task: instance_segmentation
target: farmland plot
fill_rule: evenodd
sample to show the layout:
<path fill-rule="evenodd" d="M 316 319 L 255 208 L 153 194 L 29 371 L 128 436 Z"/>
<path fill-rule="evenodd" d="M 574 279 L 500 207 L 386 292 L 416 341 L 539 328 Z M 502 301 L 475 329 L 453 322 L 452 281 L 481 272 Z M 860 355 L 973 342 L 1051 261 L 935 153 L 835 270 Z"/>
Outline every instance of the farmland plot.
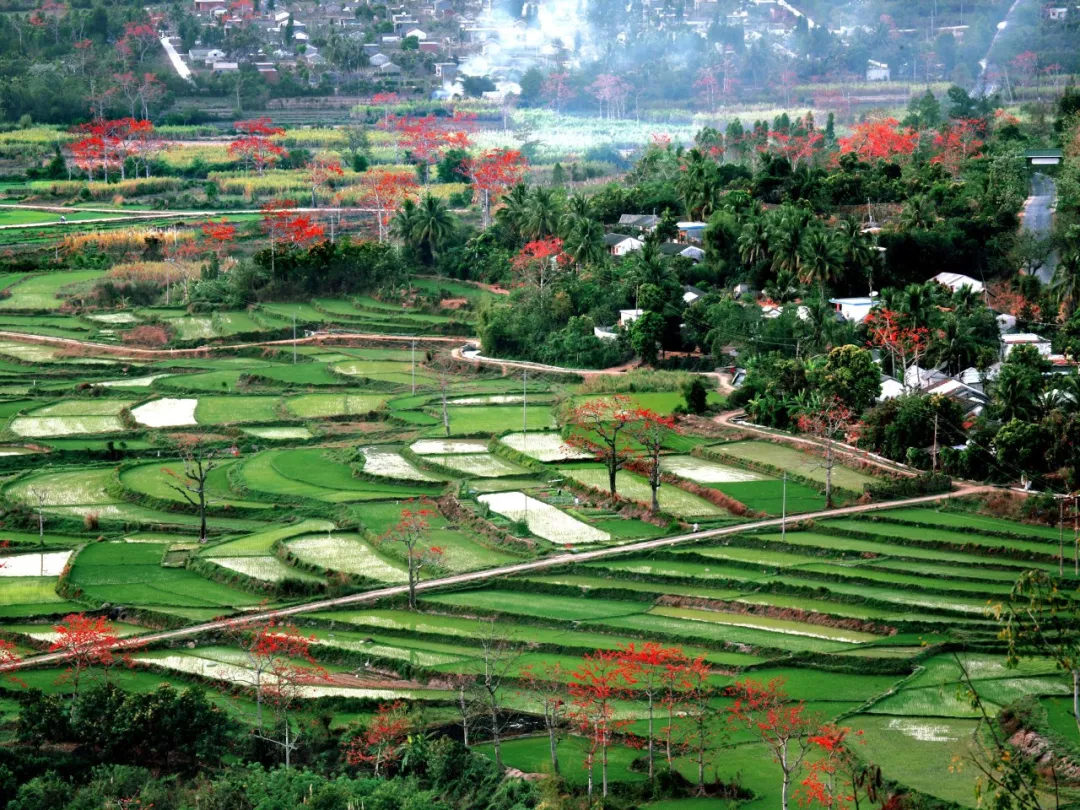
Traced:
<path fill-rule="evenodd" d="M 681 517 L 692 518 L 719 517 L 728 515 L 726 510 L 692 494 L 671 486 L 665 486 L 660 488 L 659 501 L 661 509 Z M 651 490 L 645 479 L 625 471 L 619 471 L 616 480 L 616 492 L 626 498 L 647 504 L 651 501 Z M 608 487 L 607 471 L 600 467 L 578 466 L 561 466 L 559 472 L 589 486 L 606 491 Z"/>
<path fill-rule="evenodd" d="M 762 441 L 741 441 L 717 445 L 712 448 L 721 453 L 752 462 L 757 461 L 794 472 L 810 478 L 819 483 L 825 483 L 826 472 L 821 462 L 817 457 L 802 453 L 788 446 Z M 832 472 L 832 481 L 835 486 L 857 492 L 861 492 L 865 484 L 875 483 L 876 479 L 870 475 L 841 465 L 834 465 Z"/>
<path fill-rule="evenodd" d="M 471 454 L 486 452 L 488 443 L 484 440 L 448 440 L 429 439 L 416 441 L 409 447 L 413 452 L 421 456 L 430 455 Z"/>
<path fill-rule="evenodd" d="M 151 428 L 163 428 L 196 425 L 197 420 L 195 415 L 199 400 L 190 398 L 181 399 L 173 398 L 164 398 L 151 401 L 132 410 L 132 416 L 138 423 Z"/>
<path fill-rule="evenodd" d="M 58 577 L 71 557 L 72 551 L 60 551 L 58 552 L 45 552 L 10 555 L 0 555 L 0 578 L 19 577 Z"/>
<path fill-rule="evenodd" d="M 440 464 L 466 476 L 472 477 L 493 478 L 512 476 L 528 475 L 530 471 L 519 465 L 489 453 L 478 453 L 476 454 L 456 454 L 443 457 L 438 460 Z"/>
<path fill-rule="evenodd" d="M 332 394 L 306 394 L 287 398 L 284 405 L 290 413 L 301 418 L 323 418 L 347 415 L 364 415 L 380 409 L 385 405 L 387 397 L 375 394 L 334 393 Z"/>
<path fill-rule="evenodd" d="M 590 454 L 565 442 L 557 432 L 517 432 L 500 437 L 500 441 L 515 450 L 543 462 L 549 462 L 569 461 L 590 458 Z"/>
<path fill-rule="evenodd" d="M 363 471 L 371 475 L 394 479 L 427 482 L 433 482 L 440 479 L 418 468 L 393 449 L 374 447 L 366 447 L 361 449 L 364 459 Z"/>
<path fill-rule="evenodd" d="M 491 510 L 513 521 L 525 521 L 532 533 L 549 541 L 561 545 L 573 545 L 606 542 L 612 539 L 610 535 L 583 522 L 542 501 L 536 499 L 521 492 L 503 492 L 482 495 L 478 497 L 479 501 L 488 505 Z"/>
<path fill-rule="evenodd" d="M 392 562 L 380 555 L 358 535 L 354 534 L 328 534 L 311 535 L 289 540 L 286 544 L 290 553 L 306 564 L 332 571 L 338 571 L 388 583 L 401 583 L 407 581 L 407 573 L 403 566 Z"/>

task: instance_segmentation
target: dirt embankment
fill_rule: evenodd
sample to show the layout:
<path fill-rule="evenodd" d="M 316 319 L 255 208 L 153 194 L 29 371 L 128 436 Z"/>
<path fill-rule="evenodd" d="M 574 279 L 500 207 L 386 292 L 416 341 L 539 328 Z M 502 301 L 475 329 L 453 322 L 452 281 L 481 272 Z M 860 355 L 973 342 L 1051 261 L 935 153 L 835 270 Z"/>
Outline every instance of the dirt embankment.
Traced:
<path fill-rule="evenodd" d="M 895 635 L 897 631 L 894 627 L 870 621 L 853 618 L 843 618 L 817 612 L 790 608 L 690 597 L 668 595 L 660 598 L 657 603 L 661 605 L 735 614 L 759 616 L 885 636 Z"/>

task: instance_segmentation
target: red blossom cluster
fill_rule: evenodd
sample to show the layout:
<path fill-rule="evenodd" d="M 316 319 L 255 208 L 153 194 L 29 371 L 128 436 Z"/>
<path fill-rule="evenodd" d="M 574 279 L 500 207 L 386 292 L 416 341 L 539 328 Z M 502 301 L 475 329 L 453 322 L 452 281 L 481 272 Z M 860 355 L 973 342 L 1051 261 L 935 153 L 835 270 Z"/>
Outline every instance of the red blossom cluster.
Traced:
<path fill-rule="evenodd" d="M 863 161 L 880 160 L 892 161 L 910 156 L 916 151 L 919 141 L 918 133 L 907 127 L 901 128 L 896 118 L 887 118 L 856 124 L 852 129 L 852 135 L 838 139 L 840 154 L 855 154 Z"/>
<path fill-rule="evenodd" d="M 92 181 L 97 170 L 101 170 L 104 180 L 108 180 L 110 168 L 118 170 L 122 179 L 126 179 L 126 162 L 130 157 L 136 160 L 136 176 L 138 172 L 138 161 L 144 163 L 148 177 L 150 161 L 162 150 L 163 145 L 155 132 L 152 122 L 131 117 L 113 120 L 99 120 L 79 126 L 75 131 L 82 137 L 70 146 L 75 165 L 87 172 L 88 178 Z"/>
<path fill-rule="evenodd" d="M 228 153 L 230 157 L 241 162 L 246 170 L 253 168 L 261 175 L 266 169 L 271 167 L 287 153 L 287 149 L 270 139 L 285 132 L 282 128 L 274 126 L 269 118 L 261 117 L 253 120 L 235 122 L 234 127 L 239 134 L 238 138 L 229 144 Z"/>

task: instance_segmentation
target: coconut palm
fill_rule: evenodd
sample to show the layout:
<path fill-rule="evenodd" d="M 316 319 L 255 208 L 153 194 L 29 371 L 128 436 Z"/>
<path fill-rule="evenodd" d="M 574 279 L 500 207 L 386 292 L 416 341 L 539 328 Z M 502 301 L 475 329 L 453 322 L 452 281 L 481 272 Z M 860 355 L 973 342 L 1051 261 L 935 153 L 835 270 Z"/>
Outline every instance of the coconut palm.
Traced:
<path fill-rule="evenodd" d="M 743 227 L 737 241 L 737 245 L 740 258 L 745 265 L 753 266 L 770 260 L 771 256 L 769 234 L 766 224 L 762 218 L 755 218 L 748 221 Z"/>
<path fill-rule="evenodd" d="M 407 198 L 403 202 L 391 221 L 391 232 L 394 237 L 407 244 L 411 244 L 412 236 L 417 216 L 418 205 L 412 198 Z"/>
<path fill-rule="evenodd" d="M 575 217 L 564 237 L 563 252 L 570 257 L 574 264 L 578 267 L 595 264 L 602 262 L 606 254 L 604 243 L 604 228 L 597 220 L 585 217 Z"/>
<path fill-rule="evenodd" d="M 523 184 L 519 183 L 512 187 L 502 197 L 503 206 L 495 213 L 496 222 L 513 235 L 515 239 L 520 237 L 522 224 L 528 196 L 528 188 Z"/>
<path fill-rule="evenodd" d="M 1062 256 L 1055 269 L 1049 286 L 1055 303 L 1063 309 L 1063 313 L 1066 318 L 1070 317 L 1080 305 L 1080 252 L 1070 252 Z"/>
<path fill-rule="evenodd" d="M 863 223 L 855 217 L 849 217 L 840 223 L 834 232 L 839 245 L 843 264 L 850 272 L 865 275 L 877 260 L 877 251 L 869 236 L 863 232 Z"/>
<path fill-rule="evenodd" d="M 815 284 L 819 287 L 820 298 L 825 299 L 825 287 L 838 278 L 843 268 L 842 250 L 832 232 L 819 228 L 813 230 L 802 239 L 798 252 L 798 271 L 800 280 L 807 285 Z"/>
<path fill-rule="evenodd" d="M 937 335 L 931 345 L 933 358 L 936 364 L 945 364 L 950 375 L 957 374 L 961 370 L 970 366 L 978 350 L 978 345 L 971 332 L 960 318 L 953 314 L 949 314 L 945 318 Z"/>
<path fill-rule="evenodd" d="M 525 203 L 521 225 L 521 235 L 527 239 L 534 240 L 547 238 L 555 234 L 558 230 L 562 214 L 561 206 L 558 198 L 553 190 L 548 188 L 537 186 L 529 191 Z"/>
<path fill-rule="evenodd" d="M 915 195 L 904 205 L 899 220 L 900 227 L 904 230 L 930 229 L 938 220 L 935 203 L 928 195 Z"/>
<path fill-rule="evenodd" d="M 425 248 L 434 261 L 452 236 L 456 228 L 456 222 L 444 201 L 429 194 L 424 197 L 416 208 L 415 217 L 410 233 L 412 244 Z"/>

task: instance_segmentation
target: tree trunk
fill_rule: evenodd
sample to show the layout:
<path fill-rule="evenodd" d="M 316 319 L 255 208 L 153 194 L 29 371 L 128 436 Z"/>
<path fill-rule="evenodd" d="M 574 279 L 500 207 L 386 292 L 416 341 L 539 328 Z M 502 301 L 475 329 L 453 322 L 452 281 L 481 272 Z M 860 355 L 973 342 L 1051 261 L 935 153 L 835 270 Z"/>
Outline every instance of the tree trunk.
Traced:
<path fill-rule="evenodd" d="M 416 580 L 417 578 L 413 563 L 410 556 L 410 561 L 408 575 L 408 592 L 409 610 L 416 611 L 416 597 L 415 593 L 416 587 Z"/>
<path fill-rule="evenodd" d="M 833 443 L 831 437 L 826 437 L 826 470 L 825 493 L 826 508 L 833 508 L 832 487 L 833 449 Z"/>
<path fill-rule="evenodd" d="M 658 492 L 660 486 L 659 463 L 658 461 L 654 474 L 650 477 L 651 491 L 651 512 L 655 514 L 659 511 Z"/>
<path fill-rule="evenodd" d="M 608 794 L 608 747 L 606 737 L 607 732 L 605 730 L 605 738 L 602 749 L 602 795 L 605 799 Z"/>
<path fill-rule="evenodd" d="M 497 703 L 492 694 L 491 699 L 492 738 L 495 762 L 498 769 L 502 770 L 503 766 L 501 755 L 501 743 L 499 730 L 498 713 Z"/>
<path fill-rule="evenodd" d="M 553 771 L 556 776 L 560 774 L 557 746 L 555 723 L 553 719 L 549 724 L 548 728 L 549 738 L 550 753 Z"/>
<path fill-rule="evenodd" d="M 1073 685 L 1073 714 L 1079 730 L 1080 730 L 1080 669 L 1075 669 L 1072 671 Z"/>
<path fill-rule="evenodd" d="M 616 495 L 616 487 L 617 467 L 613 459 L 608 466 L 609 482 L 610 495 Z"/>
<path fill-rule="evenodd" d="M 199 491 L 200 499 L 200 535 L 199 542 L 204 545 L 207 541 L 207 526 L 206 509 L 205 482 L 203 482 Z"/>
<path fill-rule="evenodd" d="M 652 694 L 650 692 L 648 703 L 648 773 L 650 780 L 654 777 L 654 703 Z"/>

